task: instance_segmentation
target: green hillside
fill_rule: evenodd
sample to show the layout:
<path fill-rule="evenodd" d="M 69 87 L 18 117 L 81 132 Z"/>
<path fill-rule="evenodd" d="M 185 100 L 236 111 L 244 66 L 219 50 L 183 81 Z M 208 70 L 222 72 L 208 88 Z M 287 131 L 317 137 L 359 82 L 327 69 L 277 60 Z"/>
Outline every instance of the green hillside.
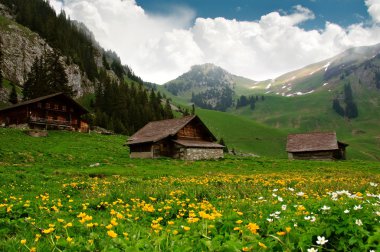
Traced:
<path fill-rule="evenodd" d="M 216 135 L 218 139 L 223 138 L 230 149 L 234 148 L 234 150 L 252 153 L 262 156 L 267 156 L 285 158 L 286 156 L 285 147 L 286 137 L 286 133 L 280 130 L 271 128 L 267 126 L 257 123 L 251 119 L 240 116 L 222 112 L 198 109 L 195 111 L 215 135 Z"/>
<path fill-rule="evenodd" d="M 338 139 L 349 144 L 348 153 L 348 158 L 373 159 L 380 160 L 380 155 L 378 151 L 380 146 L 380 133 L 378 129 L 380 114 L 380 99 L 378 93 L 363 89 L 356 91 L 354 99 L 358 105 L 359 111 L 359 117 L 354 119 L 349 120 L 341 117 L 334 112 L 332 108 L 332 101 L 333 95 L 328 92 L 322 92 L 301 96 L 295 97 L 267 96 L 264 102 L 257 103 L 254 112 L 246 107 L 232 112 L 259 122 L 272 127 L 281 129 L 288 132 L 332 131 L 337 131 Z"/>

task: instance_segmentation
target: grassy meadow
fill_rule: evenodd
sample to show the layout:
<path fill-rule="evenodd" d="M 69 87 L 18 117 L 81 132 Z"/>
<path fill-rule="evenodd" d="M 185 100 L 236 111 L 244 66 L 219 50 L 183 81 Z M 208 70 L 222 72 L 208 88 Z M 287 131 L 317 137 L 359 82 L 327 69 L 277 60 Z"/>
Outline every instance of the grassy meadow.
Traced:
<path fill-rule="evenodd" d="M 339 162 L 297 161 L 261 157 L 251 158 L 228 156 L 222 160 L 193 162 L 167 159 L 143 160 L 128 158 L 128 148 L 123 146 L 127 137 L 50 131 L 47 138 L 33 138 L 16 129 L 0 129 L 0 174 L 2 182 L 0 186 L 0 251 L 378 251 L 380 247 L 380 163 L 356 160 Z"/>
<path fill-rule="evenodd" d="M 254 111 L 252 111 L 248 108 L 244 108 L 231 112 L 265 125 L 269 128 L 279 129 L 284 132 L 291 133 L 299 133 L 317 131 L 336 131 L 338 140 L 349 144 L 347 151 L 347 159 L 380 160 L 379 147 L 380 149 L 380 133 L 378 127 L 380 101 L 377 93 L 373 93 L 363 90 L 358 90 L 354 92 L 361 92 L 356 101 L 358 105 L 359 113 L 359 117 L 351 120 L 348 120 L 337 115 L 331 108 L 333 95 L 327 92 L 320 92 L 303 96 L 294 97 L 266 96 L 265 101 L 258 102 Z"/>

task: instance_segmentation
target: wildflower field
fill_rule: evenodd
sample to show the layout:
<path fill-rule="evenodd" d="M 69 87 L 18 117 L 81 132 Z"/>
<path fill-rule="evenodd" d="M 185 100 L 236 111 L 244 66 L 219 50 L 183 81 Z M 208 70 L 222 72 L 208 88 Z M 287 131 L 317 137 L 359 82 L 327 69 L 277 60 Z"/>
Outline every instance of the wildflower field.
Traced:
<path fill-rule="evenodd" d="M 93 142 L 93 151 L 83 148 L 88 152 L 86 158 L 79 152 L 68 152 L 76 146 L 67 144 L 67 151 L 56 144 L 58 151 L 51 149 L 43 153 L 39 150 L 51 140 L 25 140 L 37 141 L 25 150 L 25 141 L 17 147 L 7 147 L 2 143 L 0 150 L 0 251 L 380 251 L 380 163 L 360 161 L 328 162 L 275 160 L 263 158 L 243 158 L 227 157 L 223 160 L 190 162 L 166 159 L 150 160 L 130 160 L 124 147 L 114 147 L 114 143 L 122 143 L 122 139 L 117 137 L 94 136 L 87 139 Z M 66 138 L 65 134 L 57 133 L 50 137 Z M 11 132 L 16 139 L 24 136 Z"/>

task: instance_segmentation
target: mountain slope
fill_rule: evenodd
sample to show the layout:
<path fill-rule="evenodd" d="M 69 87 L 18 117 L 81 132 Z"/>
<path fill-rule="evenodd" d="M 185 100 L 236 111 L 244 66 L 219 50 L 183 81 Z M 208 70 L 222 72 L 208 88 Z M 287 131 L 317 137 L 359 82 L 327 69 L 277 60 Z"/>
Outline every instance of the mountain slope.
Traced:
<path fill-rule="evenodd" d="M 303 68 L 283 75 L 271 81 L 259 82 L 257 84 L 257 89 L 265 89 L 265 93 L 286 96 L 294 96 L 307 94 L 324 90 L 334 90 L 348 75 L 352 74 L 357 76 L 365 86 L 369 87 L 371 86 L 376 74 L 379 70 L 378 64 L 376 63 L 380 53 L 380 44 L 370 46 L 366 46 L 349 49 L 338 55 L 329 59 L 316 63 L 310 65 Z M 359 71 L 357 70 L 360 68 L 366 68 Z"/>
<path fill-rule="evenodd" d="M 191 70 L 178 77 L 178 78 L 167 83 L 164 86 L 166 90 L 175 96 L 180 96 L 190 102 L 192 102 L 196 105 L 202 108 L 224 111 L 232 105 L 234 100 L 235 92 L 239 87 L 245 88 L 250 86 L 256 82 L 246 78 L 233 75 L 221 68 L 212 64 L 205 64 L 203 65 L 197 65 L 192 67 Z"/>
<path fill-rule="evenodd" d="M 265 101 L 256 102 L 254 110 L 247 106 L 237 109 L 233 107 L 227 109 L 228 113 L 235 115 L 237 114 L 244 118 L 258 122 L 273 128 L 279 129 L 283 132 L 292 133 L 318 131 L 336 131 L 340 140 L 350 144 L 348 151 L 349 158 L 370 159 L 380 160 L 380 155 L 377 151 L 380 147 L 380 134 L 378 130 L 380 123 L 380 45 L 350 49 L 332 58 L 308 66 L 299 70 L 283 75 L 276 79 L 263 82 L 251 82 L 244 86 L 235 84 L 234 91 L 236 96 L 237 85 L 245 95 L 252 94 L 265 94 Z M 334 99 L 339 99 L 344 108 L 344 85 L 351 85 L 353 99 L 358 109 L 358 118 L 349 119 L 341 116 L 334 111 L 332 107 Z M 249 129 L 241 130 L 246 127 L 244 121 L 235 129 L 226 130 L 232 119 L 224 121 L 227 126 L 219 126 L 226 129 L 224 132 L 233 139 L 238 139 L 237 135 L 241 135 L 240 141 L 236 140 L 237 146 L 244 146 L 244 137 L 249 138 Z M 184 105 L 184 97 L 174 96 L 176 101 L 181 101 Z M 212 117 L 206 112 L 205 120 Z M 209 121 L 212 124 L 217 119 L 213 118 Z M 247 144 L 247 150 L 253 147 Z M 188 93 L 195 90 L 188 89 Z"/>

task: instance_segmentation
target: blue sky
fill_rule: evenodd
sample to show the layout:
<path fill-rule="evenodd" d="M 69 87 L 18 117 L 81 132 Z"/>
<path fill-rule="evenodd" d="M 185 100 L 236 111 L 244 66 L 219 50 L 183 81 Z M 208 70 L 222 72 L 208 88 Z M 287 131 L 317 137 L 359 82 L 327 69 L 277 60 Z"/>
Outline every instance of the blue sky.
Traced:
<path fill-rule="evenodd" d="M 332 57 L 352 47 L 367 46 L 380 43 L 380 0 L 210 0 L 49 0 L 58 13 L 63 8 L 71 19 L 81 21 L 90 29 L 101 46 L 114 51 L 119 55 L 123 63 L 129 65 L 135 73 L 147 81 L 162 84 L 175 78 L 187 71 L 195 64 L 213 63 L 232 73 L 255 80 L 273 79 L 283 74 Z"/>
<path fill-rule="evenodd" d="M 363 0 L 305 0 L 301 1 L 291 0 L 136 0 L 137 4 L 143 7 L 145 11 L 155 14 L 164 15 L 170 13 L 173 6 L 181 6 L 189 8 L 195 11 L 197 17 L 210 18 L 223 17 L 229 19 L 235 19 L 241 21 L 253 21 L 258 20 L 262 16 L 273 11 L 277 11 L 285 13 L 290 13 L 294 5 L 301 5 L 311 10 L 315 15 L 315 19 L 309 20 L 301 25 L 304 29 L 318 29 L 323 28 L 326 22 L 332 22 L 340 25 L 346 27 L 352 24 L 362 22 L 367 22 L 370 18 L 367 11 L 367 8 Z"/>

